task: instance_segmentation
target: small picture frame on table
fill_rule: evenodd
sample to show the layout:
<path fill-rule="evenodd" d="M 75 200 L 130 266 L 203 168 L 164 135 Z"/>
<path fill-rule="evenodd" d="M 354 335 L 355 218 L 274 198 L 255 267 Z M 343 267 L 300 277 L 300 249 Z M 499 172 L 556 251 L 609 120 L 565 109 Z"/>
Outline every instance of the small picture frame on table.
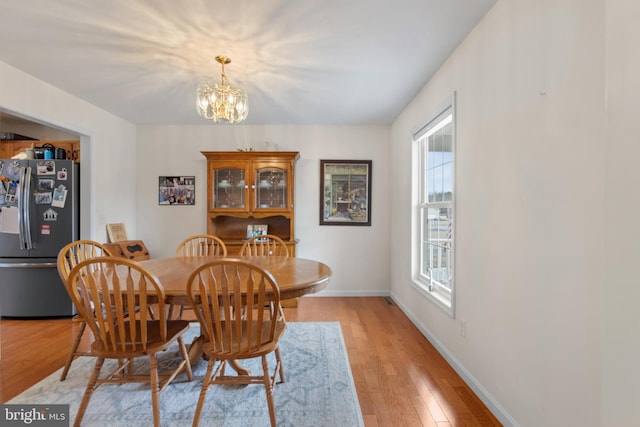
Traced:
<path fill-rule="evenodd" d="M 246 238 L 249 239 L 255 236 L 258 236 L 268 234 L 268 225 L 256 224 L 251 224 L 247 226 L 247 233 Z"/>

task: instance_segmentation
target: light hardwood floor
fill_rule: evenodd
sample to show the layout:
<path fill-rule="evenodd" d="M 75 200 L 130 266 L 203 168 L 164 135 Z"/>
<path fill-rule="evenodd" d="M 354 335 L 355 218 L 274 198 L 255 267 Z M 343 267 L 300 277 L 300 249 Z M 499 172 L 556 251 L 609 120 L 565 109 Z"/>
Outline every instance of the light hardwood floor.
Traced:
<path fill-rule="evenodd" d="M 343 333 L 366 427 L 387 426 L 442 426 L 501 426 L 499 422 L 393 302 L 388 298 L 369 297 L 331 298 L 301 298 L 297 308 L 285 308 L 285 316 L 289 322 L 322 321 L 339 321 Z M 0 402 L 5 402 L 63 366 L 78 326 L 69 319 L 35 320 L 17 320 L 1 319 L 0 327 Z M 86 349 L 89 344 L 91 334 L 87 334 L 81 346 Z"/>

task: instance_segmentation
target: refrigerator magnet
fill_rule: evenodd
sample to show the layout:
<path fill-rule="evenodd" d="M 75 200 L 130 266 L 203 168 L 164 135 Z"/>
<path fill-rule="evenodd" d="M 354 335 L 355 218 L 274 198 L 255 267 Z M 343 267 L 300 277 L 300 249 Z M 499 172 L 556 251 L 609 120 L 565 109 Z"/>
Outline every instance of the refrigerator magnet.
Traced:
<path fill-rule="evenodd" d="M 51 233 L 51 226 L 48 224 L 42 224 L 41 227 L 41 234 L 44 235 L 50 235 Z"/>
<path fill-rule="evenodd" d="M 38 161 L 37 166 L 37 175 L 51 175 L 55 174 L 55 162 L 51 160 L 47 160 L 43 161 Z"/>
<path fill-rule="evenodd" d="M 54 190 L 53 197 L 52 206 L 62 208 L 64 208 L 66 200 L 67 195 L 67 191 L 65 186 L 61 185 Z"/>
<path fill-rule="evenodd" d="M 57 179 L 60 180 L 67 180 L 67 170 L 66 168 L 62 168 L 57 174 Z"/>
<path fill-rule="evenodd" d="M 55 180 L 50 178 L 39 178 L 38 181 L 38 190 L 42 192 L 47 191 L 52 191 L 55 187 Z"/>
<path fill-rule="evenodd" d="M 35 203 L 38 205 L 51 204 L 52 202 L 52 193 L 50 192 L 46 192 L 42 193 L 34 193 Z"/>
<path fill-rule="evenodd" d="M 3 173 L 8 179 L 12 181 L 16 181 L 20 179 L 21 167 L 19 163 L 17 162 L 11 162 L 13 163 L 8 163 L 4 169 L 3 168 Z"/>
<path fill-rule="evenodd" d="M 57 221 L 57 219 L 58 213 L 54 210 L 50 208 L 48 209 L 43 214 L 43 220 L 47 222 Z"/>
<path fill-rule="evenodd" d="M 5 196 L 5 200 L 6 204 L 11 205 L 17 205 L 18 200 L 17 197 L 17 184 L 15 183 L 8 183 L 10 184 Z"/>

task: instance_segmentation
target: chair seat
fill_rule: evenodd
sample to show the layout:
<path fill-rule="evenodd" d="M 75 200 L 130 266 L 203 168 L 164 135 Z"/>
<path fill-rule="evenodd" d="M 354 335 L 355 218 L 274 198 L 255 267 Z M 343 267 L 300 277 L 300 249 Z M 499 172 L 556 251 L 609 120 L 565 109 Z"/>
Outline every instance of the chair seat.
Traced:
<path fill-rule="evenodd" d="M 125 332 L 124 341 L 125 348 L 118 344 L 116 348 L 104 346 L 102 342 L 97 340 L 92 343 L 91 350 L 95 355 L 107 358 L 113 358 L 114 351 L 117 351 L 118 357 L 136 357 L 157 352 L 166 349 L 176 336 L 180 335 L 188 330 L 189 326 L 189 322 L 185 320 L 171 320 L 167 321 L 167 339 L 163 341 L 161 337 L 160 328 L 160 322 L 157 320 L 147 321 L 147 340 L 145 344 L 140 341 L 132 341 L 130 332 L 131 322 L 124 322 L 124 329 Z M 135 321 L 136 337 L 141 337 L 141 325 L 140 321 Z M 116 332 L 119 328 L 115 328 L 113 332 L 107 332 L 108 342 L 118 341 L 120 340 L 112 340 L 111 334 Z"/>
<path fill-rule="evenodd" d="M 278 346 L 278 342 L 286 328 L 286 323 L 282 321 L 276 321 L 275 337 L 270 337 L 270 333 L 271 321 L 263 322 L 262 335 L 258 344 L 253 346 L 252 351 L 241 352 L 241 348 L 247 346 L 247 330 L 249 326 L 248 322 L 242 320 L 242 341 L 237 340 L 237 330 L 235 325 L 231 328 L 232 332 L 232 348 L 222 348 L 221 342 L 216 342 L 213 349 L 210 342 L 205 336 L 204 347 L 204 352 L 207 356 L 212 357 L 218 360 L 235 359 L 245 359 L 257 357 L 267 354 L 275 350 Z M 253 328 L 257 326 L 257 321 L 251 322 Z M 226 326 L 226 322 L 221 323 Z"/>

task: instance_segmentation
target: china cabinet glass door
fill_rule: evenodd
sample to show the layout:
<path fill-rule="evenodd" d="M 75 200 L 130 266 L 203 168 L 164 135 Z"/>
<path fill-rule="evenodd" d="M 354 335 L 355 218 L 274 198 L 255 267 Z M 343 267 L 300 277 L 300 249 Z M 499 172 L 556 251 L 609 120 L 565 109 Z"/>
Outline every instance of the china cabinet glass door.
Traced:
<path fill-rule="evenodd" d="M 245 194 L 245 170 L 238 168 L 221 168 L 214 170 L 213 182 L 213 208 L 230 208 L 243 209 L 246 207 Z"/>
<path fill-rule="evenodd" d="M 287 208 L 288 204 L 287 171 L 284 169 L 270 167 L 268 168 L 261 168 L 256 170 L 255 192 L 256 196 L 256 208 L 270 209 L 277 208 Z"/>

